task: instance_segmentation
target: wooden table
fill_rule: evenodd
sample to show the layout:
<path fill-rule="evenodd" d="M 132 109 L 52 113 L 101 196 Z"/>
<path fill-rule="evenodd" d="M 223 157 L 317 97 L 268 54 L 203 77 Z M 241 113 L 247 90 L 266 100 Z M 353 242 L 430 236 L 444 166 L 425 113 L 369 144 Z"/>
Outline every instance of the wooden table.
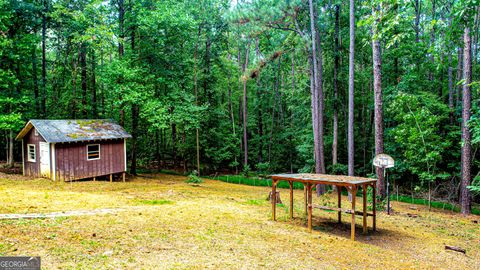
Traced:
<path fill-rule="evenodd" d="M 312 231 L 312 208 L 316 208 L 326 210 L 333 210 L 338 212 L 338 222 L 341 223 L 341 213 L 343 212 L 351 214 L 351 239 L 355 241 L 355 215 L 359 214 L 363 215 L 363 233 L 367 233 L 367 216 L 373 216 L 373 231 L 376 231 L 376 199 L 375 192 L 377 179 L 337 175 L 313 174 L 277 174 L 270 176 L 272 180 L 272 219 L 276 221 L 276 186 L 279 181 L 288 181 L 290 188 L 290 218 L 293 218 L 293 182 L 299 182 L 304 185 L 305 205 L 305 211 L 307 214 L 307 222 L 309 231 Z M 338 207 L 331 207 L 312 204 L 312 188 L 318 184 L 333 185 L 337 187 L 338 197 Z M 341 192 L 343 186 L 352 194 L 351 209 L 347 209 L 341 208 Z M 360 186 L 363 190 L 363 211 L 355 211 L 356 195 Z M 373 209 L 371 213 L 367 212 L 367 187 L 373 188 L 372 198 L 373 204 Z"/>

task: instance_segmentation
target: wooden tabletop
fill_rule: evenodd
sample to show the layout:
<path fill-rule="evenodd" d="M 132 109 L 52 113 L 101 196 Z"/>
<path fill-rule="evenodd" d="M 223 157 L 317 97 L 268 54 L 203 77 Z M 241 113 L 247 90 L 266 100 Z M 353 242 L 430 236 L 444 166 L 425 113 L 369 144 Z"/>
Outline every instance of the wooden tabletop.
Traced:
<path fill-rule="evenodd" d="M 375 183 L 378 180 L 373 178 L 357 177 L 341 175 L 314 174 L 300 173 L 302 174 L 281 174 L 269 175 L 274 180 L 278 180 L 295 181 L 309 183 L 323 184 L 344 185 L 358 185 Z"/>

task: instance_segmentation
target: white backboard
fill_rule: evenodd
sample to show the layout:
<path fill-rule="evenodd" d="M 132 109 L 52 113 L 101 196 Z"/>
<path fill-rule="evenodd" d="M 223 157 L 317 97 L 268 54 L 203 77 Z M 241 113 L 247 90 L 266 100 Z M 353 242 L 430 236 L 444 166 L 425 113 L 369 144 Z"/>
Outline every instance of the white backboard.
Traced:
<path fill-rule="evenodd" d="M 390 168 L 394 167 L 394 159 L 390 156 L 386 154 L 379 154 L 377 155 L 376 155 L 373 161 L 373 165 L 377 167 L 386 168 Z"/>

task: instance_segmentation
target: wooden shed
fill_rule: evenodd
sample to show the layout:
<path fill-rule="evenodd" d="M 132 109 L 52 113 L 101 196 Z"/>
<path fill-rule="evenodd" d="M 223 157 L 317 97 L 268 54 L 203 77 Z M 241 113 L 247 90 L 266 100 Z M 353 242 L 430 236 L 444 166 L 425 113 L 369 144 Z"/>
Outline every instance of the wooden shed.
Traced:
<path fill-rule="evenodd" d="M 101 120 L 30 120 L 17 136 L 16 139 L 22 141 L 23 174 L 27 176 L 43 177 L 55 180 L 68 181 L 91 178 L 102 176 L 109 176 L 111 181 L 113 175 L 120 174 L 125 181 L 125 174 L 127 170 L 126 149 L 126 139 L 132 137 L 121 126 L 111 120 L 99 119 Z"/>

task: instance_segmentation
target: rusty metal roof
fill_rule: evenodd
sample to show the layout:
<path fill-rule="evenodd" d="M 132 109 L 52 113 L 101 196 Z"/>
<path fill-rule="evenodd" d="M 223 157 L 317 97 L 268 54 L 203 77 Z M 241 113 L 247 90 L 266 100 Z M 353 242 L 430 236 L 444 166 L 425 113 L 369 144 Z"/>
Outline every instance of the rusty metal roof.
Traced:
<path fill-rule="evenodd" d="M 116 139 L 131 138 L 131 135 L 126 132 L 120 125 L 109 119 L 98 119 L 92 120 L 84 119 L 80 120 L 30 120 L 27 124 L 17 136 L 16 139 L 20 140 L 30 131 L 32 127 L 35 127 L 38 132 L 46 141 L 51 143 L 68 142 L 74 142 L 96 140 Z"/>

